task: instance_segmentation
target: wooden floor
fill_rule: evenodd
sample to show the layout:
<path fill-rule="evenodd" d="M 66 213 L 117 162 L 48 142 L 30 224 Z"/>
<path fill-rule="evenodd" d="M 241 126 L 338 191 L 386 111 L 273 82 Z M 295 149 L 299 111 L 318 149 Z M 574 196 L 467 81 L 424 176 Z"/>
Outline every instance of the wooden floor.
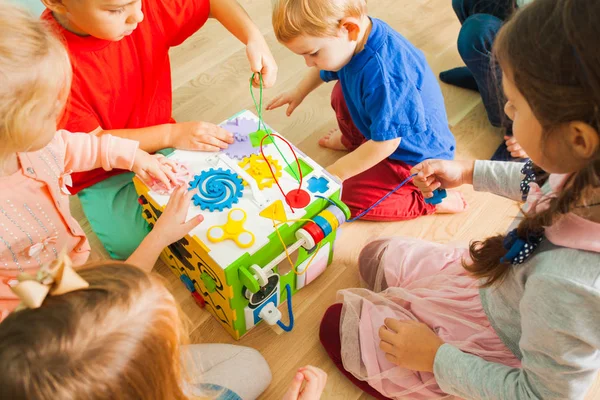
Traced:
<path fill-rule="evenodd" d="M 399 235 L 421 238 L 442 243 L 466 243 L 471 240 L 504 231 L 518 210 L 515 203 L 487 194 L 476 193 L 465 187 L 464 193 L 469 203 L 469 212 L 454 216 L 431 216 L 408 222 L 386 223 L 357 222 L 345 225 L 338 240 L 333 264 L 319 279 L 294 296 L 296 328 L 290 333 L 262 324 L 237 343 L 258 349 L 267 359 L 273 371 L 273 382 L 262 398 L 280 400 L 297 367 L 310 364 L 323 368 L 330 375 L 323 399 L 370 399 L 355 388 L 336 370 L 319 344 L 318 333 L 320 318 L 327 307 L 335 302 L 337 290 L 359 285 L 356 260 L 362 246 L 377 237 Z M 174 116 L 178 121 L 203 120 L 217 123 L 243 109 L 253 109 L 248 87 L 249 70 L 244 47 L 215 21 L 209 21 L 202 30 L 172 52 L 174 103 Z M 461 64 L 455 45 L 460 26 L 448 0 L 370 0 L 370 15 L 384 19 L 424 52 L 435 73 Z M 336 125 L 334 115 L 329 105 L 330 84 L 324 86 L 307 98 L 290 119 L 285 116 L 283 109 L 265 113 L 266 122 L 284 135 L 315 160 L 325 166 L 339 157 L 340 153 L 319 148 L 317 141 L 321 134 Z M 489 158 L 501 140 L 499 132 L 488 124 L 479 94 L 442 84 L 450 124 L 458 142 L 457 159 Z M 294 87 L 306 69 L 302 58 L 293 54 L 277 42 L 271 29 L 269 0 L 241 0 L 243 5 L 264 34 L 279 65 L 279 75 L 276 87 L 265 92 L 267 100 L 284 90 Z M 154 270 L 167 278 L 169 286 L 192 323 L 191 342 L 208 342 L 235 343 L 209 313 L 197 307 L 184 287 L 165 265 L 159 263 Z M 83 216 L 75 198 L 72 211 L 90 236 L 94 250 L 92 259 L 107 257 Z M 588 400 L 596 397 L 591 392 Z"/>

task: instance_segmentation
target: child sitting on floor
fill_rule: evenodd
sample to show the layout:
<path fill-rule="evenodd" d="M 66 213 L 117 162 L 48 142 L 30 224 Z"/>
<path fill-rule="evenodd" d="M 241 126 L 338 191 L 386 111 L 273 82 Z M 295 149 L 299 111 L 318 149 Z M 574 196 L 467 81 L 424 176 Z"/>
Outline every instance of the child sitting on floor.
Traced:
<path fill-rule="evenodd" d="M 349 379 L 378 399 L 439 399 L 451 395 L 467 399 L 583 399 L 600 370 L 600 60 L 596 46 L 600 31 L 600 2 L 585 0 L 535 0 L 502 28 L 493 49 L 503 71 L 503 86 L 507 101 L 504 111 L 513 122 L 514 135 L 534 163 L 429 160 L 415 167 L 415 181 L 428 198 L 437 187 L 451 188 L 471 183 L 476 190 L 487 191 L 516 200 L 526 200 L 523 215 L 509 233 L 474 242 L 468 249 L 403 238 L 379 240 L 368 245 L 360 255 L 359 269 L 369 288 L 342 290 L 339 294 L 344 303 L 332 306 L 323 317 L 320 340 L 336 364 Z"/>
<path fill-rule="evenodd" d="M 343 201 L 350 207 L 353 216 L 363 212 L 409 176 L 411 167 L 428 158 L 454 159 L 455 140 L 449 129 L 441 91 L 434 75 L 421 52 L 383 21 L 367 16 L 366 0 L 345 0 L 324 2 L 317 0 L 276 0 L 273 11 L 273 25 L 278 40 L 295 53 L 303 56 L 310 71 L 295 90 L 280 95 L 267 106 L 268 111 L 289 103 L 287 111 L 288 117 L 305 97 L 324 82 L 338 80 L 333 90 L 332 101 L 340 129 L 322 138 L 319 144 L 325 147 L 351 152 L 326 169 L 344 181 Z M 466 205 L 458 192 L 452 194 L 436 207 L 427 203 L 415 185 L 410 182 L 364 215 L 364 219 L 388 221 L 411 219 L 436 212 L 459 212 L 464 210 Z"/>
<path fill-rule="evenodd" d="M 112 399 L 135 400 L 139 399 L 176 400 L 192 399 L 249 400 L 258 398 L 271 382 L 271 372 L 265 359 L 254 349 L 226 344 L 197 344 L 181 346 L 188 338 L 176 301 L 158 277 L 129 265 L 112 262 L 82 267 L 76 273 L 68 266 L 69 260 L 63 255 L 52 268 L 44 269 L 43 283 L 36 280 L 22 281 L 13 288 L 23 301 L 21 309 L 11 314 L 0 325 L 0 391 L 2 398 L 18 400 L 33 399 L 80 399 L 91 400 Z M 298 370 L 284 400 L 318 400 L 325 386 L 327 374 L 314 367 L 308 366 Z"/>
<path fill-rule="evenodd" d="M 169 187 L 174 181 L 172 166 L 166 157 L 152 156 L 138 148 L 138 142 L 107 135 L 99 137 L 56 130 L 56 125 L 64 106 L 71 82 L 71 68 L 66 50 L 46 26 L 23 10 L 0 1 L 0 139 L 2 146 L 0 153 L 0 273 L 0 321 L 16 304 L 16 299 L 6 284 L 20 272 L 35 273 L 40 266 L 56 258 L 61 249 L 65 249 L 77 266 L 87 261 L 91 249 L 82 229 L 71 215 L 67 188 L 71 173 L 100 167 L 106 170 L 120 168 L 134 171 L 143 179 L 154 175 Z M 129 259 L 130 263 L 151 269 L 162 249 L 182 237 L 201 221 L 201 217 L 185 222 L 191 194 L 179 188 L 151 233 Z"/>
<path fill-rule="evenodd" d="M 233 0 L 43 0 L 47 8 L 42 16 L 66 42 L 73 67 L 74 78 L 64 120 L 59 127 L 75 132 L 93 132 L 97 135 L 109 134 L 139 141 L 141 149 L 152 153 L 167 148 L 206 151 L 218 151 L 233 143 L 233 135 L 215 124 L 204 121 L 189 121 L 176 123 L 172 117 L 172 84 L 169 51 L 197 32 L 210 18 L 214 18 L 244 44 L 252 71 L 261 73 L 267 86 L 273 85 L 276 79 L 277 67 L 265 39 L 240 5 Z M 73 175 L 72 194 L 78 194 L 82 208 L 92 228 L 112 258 L 127 259 L 149 232 L 130 174 L 121 170 L 105 171 L 97 169 Z M 207 105 L 195 104 L 199 109 Z"/>

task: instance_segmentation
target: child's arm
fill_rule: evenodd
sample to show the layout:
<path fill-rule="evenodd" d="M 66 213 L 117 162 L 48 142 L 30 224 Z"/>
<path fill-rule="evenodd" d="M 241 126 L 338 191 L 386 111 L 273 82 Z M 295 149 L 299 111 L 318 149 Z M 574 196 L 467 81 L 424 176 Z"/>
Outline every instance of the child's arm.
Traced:
<path fill-rule="evenodd" d="M 210 0 L 210 17 L 217 19 L 224 27 L 243 43 L 247 46 L 247 54 L 252 71 L 262 74 L 265 87 L 270 87 L 274 85 L 277 77 L 277 65 L 264 38 L 259 30 L 242 7 L 234 0 Z M 258 85 L 260 77 L 256 76 L 253 84 Z"/>
<path fill-rule="evenodd" d="M 64 149 L 64 170 L 73 172 L 86 171 L 101 167 L 107 171 L 116 168 L 130 170 L 139 175 L 141 179 L 145 181 L 151 176 L 155 177 L 169 188 L 172 182 L 176 182 L 176 178 L 173 172 L 173 165 L 164 157 L 159 155 L 153 156 L 138 148 L 138 143 L 134 141 L 103 134 L 100 138 L 90 134 L 72 133 L 62 130 L 55 136 Z"/>
<path fill-rule="evenodd" d="M 472 184 L 477 191 L 486 191 L 518 201 L 523 201 L 520 186 L 524 176 L 521 172 L 523 164 L 514 162 L 474 161 L 427 160 L 412 168 L 411 173 L 418 173 L 414 180 L 415 185 L 422 191 L 425 198 L 430 198 L 435 190 L 439 188 L 445 189 L 457 187 L 466 184 Z"/>
<path fill-rule="evenodd" d="M 154 227 L 151 231 L 127 260 L 126 262 L 149 272 L 151 271 L 159 256 L 163 249 L 183 237 L 204 220 L 203 216 L 199 215 L 186 222 L 187 214 L 194 191 L 187 191 L 184 186 L 180 186 L 172 194 L 164 211 L 157 221 Z"/>
<path fill-rule="evenodd" d="M 266 110 L 272 110 L 289 103 L 289 105 L 286 111 L 287 116 L 290 116 L 295 109 L 304 99 L 307 95 L 324 83 L 320 75 L 320 70 L 316 68 L 311 68 L 308 73 L 294 90 L 282 93 L 274 99 L 267 105 Z"/>
<path fill-rule="evenodd" d="M 229 144 L 233 143 L 233 135 L 224 129 L 212 123 L 201 121 L 191 121 L 179 123 L 158 125 L 144 128 L 132 129 L 103 130 L 99 128 L 93 133 L 98 136 L 109 134 L 118 137 L 138 141 L 141 149 L 150 153 L 153 153 L 162 149 L 173 147 L 179 149 L 199 151 L 218 151 L 226 148 Z"/>
<path fill-rule="evenodd" d="M 327 168 L 327 171 L 333 175 L 339 177 L 342 181 L 352 177 L 374 166 L 391 155 L 398 147 L 402 138 L 391 139 L 393 140 L 379 141 L 369 140 L 361 145 L 355 150 L 343 157 Z"/>

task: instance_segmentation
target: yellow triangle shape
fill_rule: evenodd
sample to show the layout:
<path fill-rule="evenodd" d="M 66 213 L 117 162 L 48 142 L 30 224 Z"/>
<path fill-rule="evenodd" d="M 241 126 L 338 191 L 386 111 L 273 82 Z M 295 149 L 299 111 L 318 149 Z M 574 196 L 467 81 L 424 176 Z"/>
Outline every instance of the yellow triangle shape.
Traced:
<path fill-rule="evenodd" d="M 287 222 L 287 218 L 282 200 L 276 200 L 275 202 L 260 212 L 259 215 L 265 218 L 281 222 Z"/>

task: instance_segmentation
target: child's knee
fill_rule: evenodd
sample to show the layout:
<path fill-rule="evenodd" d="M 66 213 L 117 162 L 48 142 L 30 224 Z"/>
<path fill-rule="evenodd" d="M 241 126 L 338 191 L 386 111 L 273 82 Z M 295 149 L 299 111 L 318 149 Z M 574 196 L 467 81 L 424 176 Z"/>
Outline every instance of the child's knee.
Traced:
<path fill-rule="evenodd" d="M 143 223 L 133 224 L 130 229 L 119 234 L 115 231 L 113 237 L 106 239 L 100 238 L 102 243 L 112 259 L 121 260 L 126 260 L 139 246 L 142 241 L 147 235 L 149 232 L 149 228 L 144 219 Z"/>
<path fill-rule="evenodd" d="M 493 39 L 501 27 L 502 23 L 499 19 L 491 15 L 483 14 L 477 14 L 467 18 L 464 22 L 461 28 L 458 39 L 458 50 L 463 60 L 470 60 L 477 59 L 484 55 L 488 58 L 493 44 Z"/>
<path fill-rule="evenodd" d="M 377 278 L 380 273 L 381 260 L 389 244 L 389 240 L 376 240 L 366 245 L 360 253 L 358 262 L 359 266 L 359 272 L 362 279 L 370 289 L 374 289 L 377 283 Z M 387 284 L 384 279 L 381 279 L 380 285 L 382 290 L 387 288 Z"/>
<path fill-rule="evenodd" d="M 341 345 L 339 331 L 343 304 L 337 303 L 329 307 L 326 311 L 321 321 L 319 334 L 321 343 L 328 353 L 333 358 L 338 357 L 341 361 Z"/>

